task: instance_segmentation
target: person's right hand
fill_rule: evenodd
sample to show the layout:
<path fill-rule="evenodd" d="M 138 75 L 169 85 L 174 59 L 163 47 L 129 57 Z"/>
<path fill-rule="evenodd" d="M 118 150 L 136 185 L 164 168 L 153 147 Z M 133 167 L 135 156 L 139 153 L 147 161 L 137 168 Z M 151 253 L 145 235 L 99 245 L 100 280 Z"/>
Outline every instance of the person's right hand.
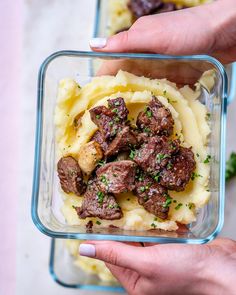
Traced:
<path fill-rule="evenodd" d="M 166 13 L 142 17 L 137 20 L 128 31 L 125 31 L 111 37 L 107 40 L 101 39 L 95 40 L 93 39 L 90 43 L 91 48 L 96 51 L 111 52 L 149 52 L 163 54 L 176 55 L 208 54 L 217 58 L 224 63 L 232 62 L 236 60 L 236 5 L 235 0 L 218 0 L 211 4 L 204 5 L 197 7 Z"/>
<path fill-rule="evenodd" d="M 90 257 L 104 261 L 112 273 L 120 282 L 130 295 L 169 295 L 173 294 L 180 295 L 224 295 L 236 295 L 236 286 L 235 282 L 236 274 L 236 242 L 226 239 L 217 239 L 209 244 L 199 245 L 166 244 L 147 246 L 149 247 L 139 247 L 122 243 L 107 241 L 87 241 L 80 245 L 80 255 Z"/>

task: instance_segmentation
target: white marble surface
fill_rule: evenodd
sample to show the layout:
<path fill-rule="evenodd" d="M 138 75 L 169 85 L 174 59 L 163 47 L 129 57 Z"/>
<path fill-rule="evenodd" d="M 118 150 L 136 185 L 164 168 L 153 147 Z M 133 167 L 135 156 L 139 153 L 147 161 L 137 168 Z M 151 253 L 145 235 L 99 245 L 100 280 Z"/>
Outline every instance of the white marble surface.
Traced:
<path fill-rule="evenodd" d="M 32 223 L 30 215 L 31 189 L 34 151 L 34 140 L 36 99 L 37 73 L 39 66 L 45 57 L 55 51 L 63 49 L 75 49 L 84 50 L 88 49 L 88 40 L 92 33 L 94 13 L 94 0 L 43 0 L 37 1 L 29 0 L 25 0 L 24 49 L 24 54 L 23 101 L 20 114 L 21 116 L 21 153 L 24 157 L 21 162 L 21 179 L 20 200 L 18 210 L 17 253 L 17 295 L 33 294 L 35 295 L 48 294 L 52 295 L 81 294 L 95 294 L 92 292 L 66 289 L 54 283 L 49 274 L 48 269 L 49 247 L 50 239 L 39 232 Z M 236 205 L 236 186 L 234 181 L 227 186 L 226 205 L 226 220 L 222 235 L 236 239 L 235 219 Z M 228 134 L 228 138 L 227 155 L 232 150 L 236 150 L 235 118 L 236 110 L 236 101 L 229 107 Z M 99 292 L 96 294 L 103 294 L 103 292 Z"/>

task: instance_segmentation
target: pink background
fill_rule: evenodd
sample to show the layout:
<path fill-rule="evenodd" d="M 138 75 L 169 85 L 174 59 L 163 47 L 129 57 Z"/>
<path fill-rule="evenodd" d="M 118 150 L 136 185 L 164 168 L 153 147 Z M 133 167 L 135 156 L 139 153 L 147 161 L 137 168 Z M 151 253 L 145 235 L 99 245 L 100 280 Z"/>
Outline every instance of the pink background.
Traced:
<path fill-rule="evenodd" d="M 48 262 L 50 246 L 50 239 L 38 231 L 31 220 L 30 213 L 34 150 L 34 141 L 36 105 L 37 73 L 40 65 L 46 56 L 55 51 L 64 49 L 89 50 L 88 41 L 92 34 L 94 17 L 95 0 L 0 0 L 0 34 L 1 38 L 0 61 L 0 89 L 1 93 L 0 112 L 0 133 L 1 137 L 0 144 L 0 221 L 1 231 L 0 254 L 0 295 L 26 295 L 31 294 L 38 295 L 47 294 L 54 295 L 95 294 L 88 292 L 62 288 L 53 281 L 48 272 Z M 236 239 L 235 221 L 236 199 L 236 188 L 235 179 L 227 185 L 226 202 L 226 221 L 221 235 Z M 236 108 L 236 100 L 229 107 L 227 130 L 227 155 L 236 148 L 235 120 Z"/>
<path fill-rule="evenodd" d="M 1 259 L 0 268 L 0 294 L 9 295 L 14 293 L 15 286 L 16 242 L 16 207 L 18 199 L 17 180 L 17 172 L 19 145 L 18 131 L 19 121 L 18 113 L 21 98 L 20 91 L 20 71 L 21 67 L 20 62 L 22 33 L 21 14 L 21 0 L 11 0 L 3 1 L 0 1 L 0 34 L 1 38 L 0 65 L 1 72 L 0 77 L 0 87 L 1 91 L 0 114 L 1 114 L 0 121 L 1 135 L 0 152 L 1 162 L 0 180 L 0 220 L 1 232 L 0 255 Z"/>

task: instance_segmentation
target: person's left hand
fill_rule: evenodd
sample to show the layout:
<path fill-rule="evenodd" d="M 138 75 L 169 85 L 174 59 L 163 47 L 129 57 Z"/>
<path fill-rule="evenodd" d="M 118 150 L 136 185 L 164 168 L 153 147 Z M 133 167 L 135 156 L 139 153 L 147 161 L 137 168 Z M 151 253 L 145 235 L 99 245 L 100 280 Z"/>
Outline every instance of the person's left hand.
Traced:
<path fill-rule="evenodd" d="M 84 243 L 80 245 L 80 255 L 91 257 L 104 261 L 112 273 L 120 282 L 131 295 L 157 295 L 179 294 L 183 295 L 220 294 L 236 294 L 236 286 L 235 282 L 236 270 L 236 243 L 228 239 L 218 239 L 208 244 L 199 245 L 165 244 L 142 247 L 137 247 L 122 243 L 106 241 L 93 241 Z"/>

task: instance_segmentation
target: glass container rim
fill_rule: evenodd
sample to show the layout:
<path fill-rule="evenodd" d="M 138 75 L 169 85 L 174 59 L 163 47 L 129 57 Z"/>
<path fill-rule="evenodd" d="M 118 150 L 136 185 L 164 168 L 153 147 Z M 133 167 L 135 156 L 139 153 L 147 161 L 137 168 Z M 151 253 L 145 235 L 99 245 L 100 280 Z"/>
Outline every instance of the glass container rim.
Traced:
<path fill-rule="evenodd" d="M 204 244 L 214 239 L 222 229 L 224 220 L 224 206 L 225 184 L 225 152 L 226 124 L 227 100 L 227 75 L 223 65 L 216 59 L 207 55 L 185 55 L 181 56 L 139 53 L 108 53 L 87 51 L 65 50 L 55 52 L 47 57 L 43 62 L 40 67 L 38 75 L 37 104 L 36 132 L 35 137 L 35 151 L 34 164 L 33 181 L 31 205 L 31 216 L 34 223 L 41 232 L 53 238 L 86 240 L 90 239 L 103 240 L 115 240 L 124 241 L 164 243 L 171 243 Z M 48 65 L 55 59 L 63 56 L 71 57 L 75 56 L 79 57 L 104 58 L 120 58 L 143 59 L 165 60 L 188 61 L 203 61 L 212 63 L 219 71 L 222 79 L 222 94 L 221 123 L 220 160 L 220 174 L 219 209 L 218 207 L 219 215 L 218 223 L 214 230 L 211 234 L 204 238 L 188 239 L 189 238 L 157 237 L 152 237 L 128 235 L 95 234 L 90 233 L 86 234 L 76 233 L 68 233 L 57 231 L 53 231 L 48 228 L 42 223 L 38 214 L 39 186 L 41 156 L 42 140 L 42 107 L 44 91 L 44 79 Z"/>

